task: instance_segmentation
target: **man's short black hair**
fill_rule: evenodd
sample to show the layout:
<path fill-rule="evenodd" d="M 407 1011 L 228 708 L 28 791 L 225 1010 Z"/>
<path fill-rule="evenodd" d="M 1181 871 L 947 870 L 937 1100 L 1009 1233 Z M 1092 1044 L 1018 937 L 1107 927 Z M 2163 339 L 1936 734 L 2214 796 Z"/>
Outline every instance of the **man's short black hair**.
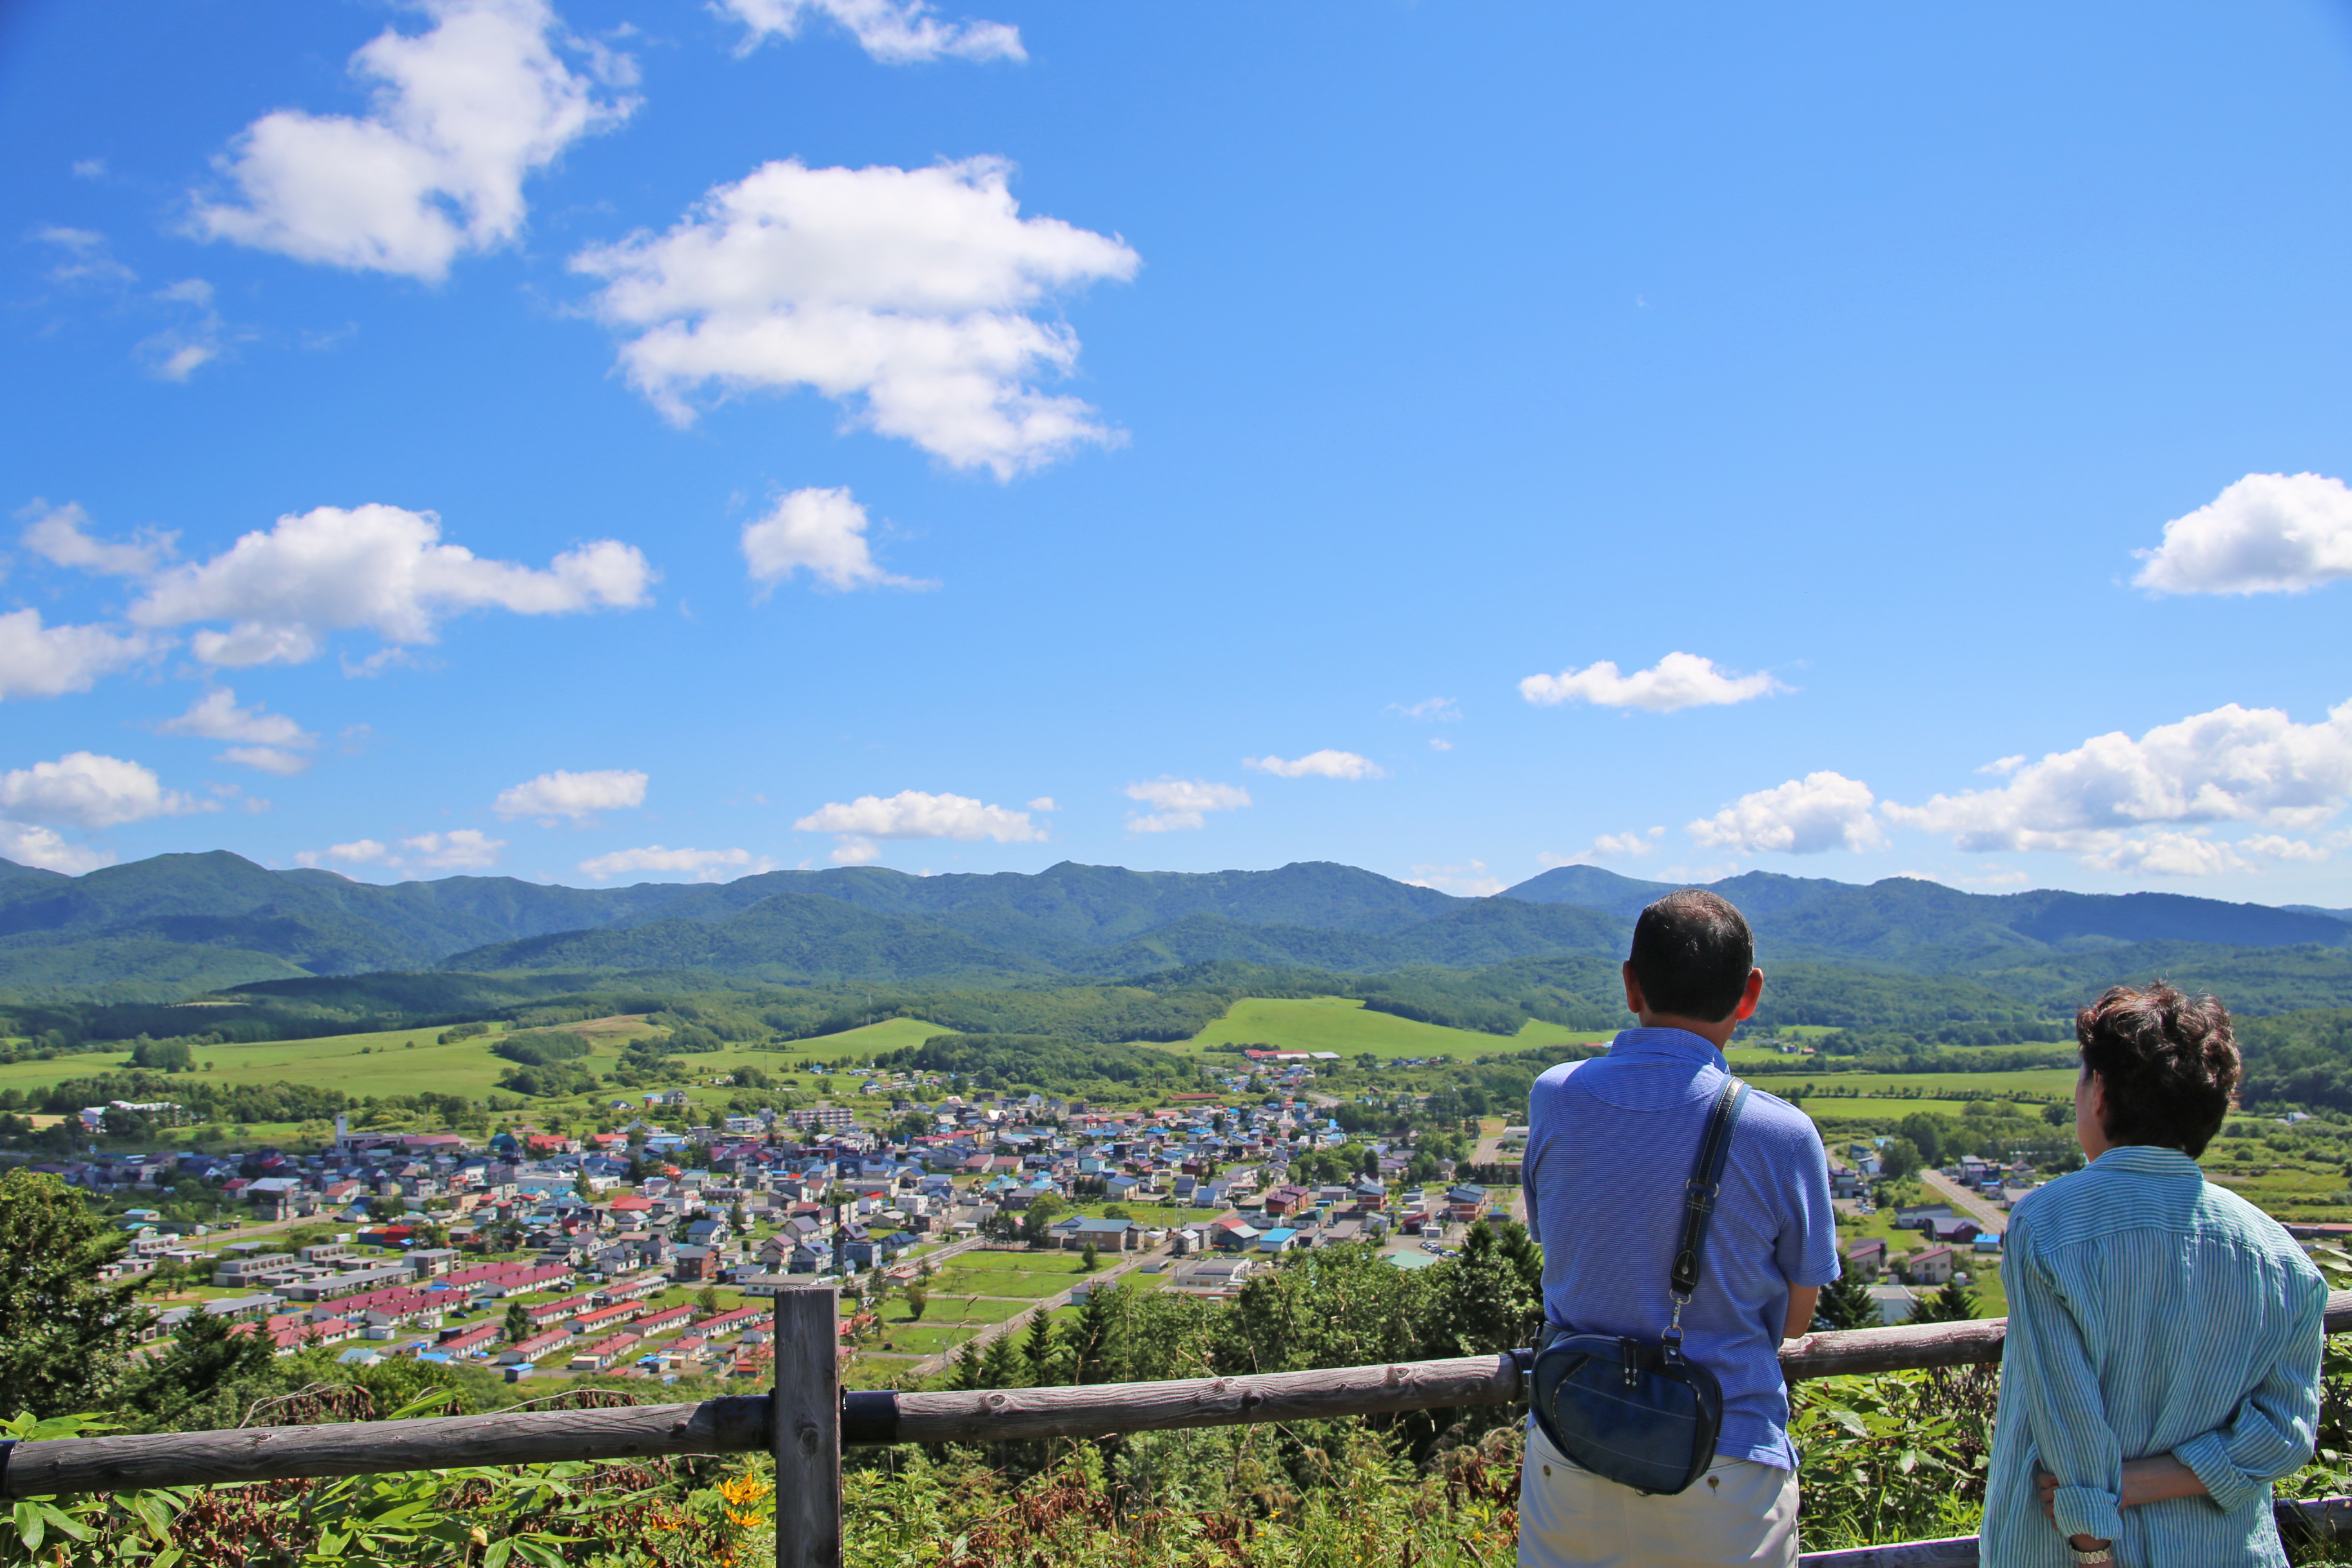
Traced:
<path fill-rule="evenodd" d="M 2099 1074 L 2105 1087 L 2104 1131 L 2114 1143 L 2176 1147 L 2193 1158 L 2201 1154 L 2225 1120 L 2242 1069 L 2231 1021 L 2223 1005 L 2210 994 L 2189 996 L 2159 980 L 2144 988 L 2116 985 L 2076 1016 L 2077 1037 L 2084 1069 Z"/>
<path fill-rule="evenodd" d="M 1649 1011 L 1706 1022 L 1719 1022 L 1737 1011 L 1754 964 L 1753 933 L 1741 913 L 1727 900 L 1705 889 L 1685 889 L 1664 896 L 1643 910 L 1636 923 L 1628 959 Z"/>

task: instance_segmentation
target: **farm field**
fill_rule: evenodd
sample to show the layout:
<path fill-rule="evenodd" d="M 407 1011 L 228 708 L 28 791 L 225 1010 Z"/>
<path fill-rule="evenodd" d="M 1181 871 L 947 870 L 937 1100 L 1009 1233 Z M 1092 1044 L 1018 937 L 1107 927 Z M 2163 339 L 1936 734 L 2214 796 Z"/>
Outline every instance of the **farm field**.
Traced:
<path fill-rule="evenodd" d="M 1190 1039 L 1164 1048 L 1192 1051 L 1220 1045 L 1263 1045 L 1284 1050 L 1329 1050 L 1349 1058 L 1368 1052 L 1383 1058 L 1448 1056 L 1460 1059 L 1552 1045 L 1606 1041 L 1612 1032 L 1576 1031 L 1532 1019 L 1514 1037 L 1504 1037 L 1427 1024 L 1366 1010 L 1359 998 L 1277 999 L 1248 998 L 1237 1001 L 1224 1016 Z"/>
<path fill-rule="evenodd" d="M 1024 1309 L 1024 1301 L 984 1299 L 971 1300 L 965 1291 L 944 1289 L 934 1285 L 922 1322 L 932 1325 L 961 1323 L 972 1328 L 1001 1322 Z M 886 1322 L 898 1321 L 889 1318 L 889 1310 L 897 1310 L 903 1316 L 905 1309 L 903 1300 L 885 1312 Z M 1043 1299 L 1032 1296 L 1024 1300 Z"/>
<path fill-rule="evenodd" d="M 838 1060 L 919 1046 L 932 1036 L 952 1032 L 942 1026 L 919 1019 L 895 1018 L 835 1034 L 790 1042 L 793 1055 L 803 1055 L 812 1059 Z M 772 1052 L 719 1053 L 761 1061 L 773 1070 L 779 1054 Z"/>
<path fill-rule="evenodd" d="M 2339 1170 L 2312 1170 L 2296 1163 L 2260 1166 L 2227 1162 L 2210 1151 L 2201 1163 L 2209 1179 L 2236 1193 L 2277 1219 L 2326 1223 L 2352 1221 L 2352 1182 Z"/>
<path fill-rule="evenodd" d="M 499 1077 L 513 1065 L 491 1054 L 499 1033 L 438 1045 L 439 1027 L 431 1027 L 198 1047 L 199 1076 L 216 1085 L 288 1083 L 340 1089 L 354 1096 L 450 1093 L 480 1098 L 498 1091 Z M 790 1051 L 735 1048 L 679 1058 L 697 1076 L 719 1076 L 750 1065 L 782 1078 L 807 1074 L 815 1068 L 913 1045 L 940 1031 L 937 1025 L 895 1018 L 877 1025 L 793 1044 Z M 79 1053 L 48 1060 L 0 1064 L 0 1089 L 44 1089 L 68 1079 L 128 1069 L 131 1064 L 129 1050 Z M 622 1016 L 561 1026 L 589 1039 L 595 1049 L 582 1064 L 601 1073 L 611 1069 L 629 1042 L 654 1033 L 638 1016 Z M 732 1090 L 691 1084 L 682 1086 L 698 1101 L 722 1102 Z M 635 1091 L 613 1089 L 608 1098 L 630 1098 Z"/>
<path fill-rule="evenodd" d="M 928 1312 L 922 1322 L 912 1324 L 886 1315 L 880 1343 L 889 1346 L 890 1352 L 918 1357 L 938 1353 L 961 1344 L 981 1324 L 968 1323 L 959 1326 L 951 1318 L 944 1326 L 936 1320 L 935 1312 Z"/>
<path fill-rule="evenodd" d="M 1874 1091 L 1916 1091 L 1918 1098 L 1932 1099 L 1969 1091 L 2071 1096 L 2076 1075 L 2071 1068 L 2054 1068 L 1958 1074 L 1944 1073 L 1824 1074 L 1809 1079 L 1801 1075 L 1760 1077 L 1754 1080 L 1760 1087 L 1776 1089 L 1779 1085 L 1797 1086 L 1811 1082 L 1817 1096 L 1833 1086 L 1857 1086 Z"/>
<path fill-rule="evenodd" d="M 1851 1098 L 1810 1097 L 1803 1101 L 1803 1109 L 1817 1121 L 1867 1120 L 1892 1121 L 1921 1111 L 1955 1118 L 1964 1110 L 1964 1103 L 1957 1100 L 1937 1100 L 1915 1097 L 1870 1097 Z M 2029 1112 L 2038 1113 L 2039 1105 L 2029 1105 Z"/>
<path fill-rule="evenodd" d="M 1072 1259 L 1066 1271 L 1050 1274 L 1010 1271 L 946 1270 L 934 1281 L 933 1289 L 940 1297 L 961 1298 L 974 1295 L 1038 1300 L 1057 1294 L 1083 1278 Z"/>
<path fill-rule="evenodd" d="M 355 1094 L 437 1092 L 485 1094 L 494 1087 L 498 1074 L 509 1065 L 489 1055 L 486 1037 L 437 1046 L 438 1028 L 420 1028 L 289 1041 L 199 1047 L 196 1061 L 215 1064 L 209 1080 L 230 1084 L 289 1082 L 341 1088 Z M 46 1089 L 68 1079 L 130 1068 L 131 1058 L 127 1050 L 82 1052 L 45 1061 L 25 1061 L 0 1065 L 0 1088 Z"/>

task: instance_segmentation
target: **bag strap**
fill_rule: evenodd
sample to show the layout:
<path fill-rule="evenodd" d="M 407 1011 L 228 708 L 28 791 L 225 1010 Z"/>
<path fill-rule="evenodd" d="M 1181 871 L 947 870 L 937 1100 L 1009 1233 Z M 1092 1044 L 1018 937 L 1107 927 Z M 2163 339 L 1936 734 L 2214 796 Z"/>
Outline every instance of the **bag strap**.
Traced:
<path fill-rule="evenodd" d="M 1703 1250 L 1734 1131 L 1745 1106 L 1751 1086 L 1728 1073 L 1713 1103 L 1686 1185 L 1682 1233 L 1670 1273 L 1669 1288 L 1673 1304 L 1673 1319 L 1664 1338 L 1669 1356 L 1678 1356 L 1682 1336 L 1679 1321 L 1698 1283 Z"/>

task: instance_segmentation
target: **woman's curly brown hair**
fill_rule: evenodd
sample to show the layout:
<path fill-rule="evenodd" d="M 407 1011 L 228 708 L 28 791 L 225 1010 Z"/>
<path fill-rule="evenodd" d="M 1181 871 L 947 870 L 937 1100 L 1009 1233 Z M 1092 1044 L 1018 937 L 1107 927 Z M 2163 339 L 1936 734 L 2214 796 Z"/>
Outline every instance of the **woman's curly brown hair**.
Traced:
<path fill-rule="evenodd" d="M 2076 1029 L 2084 1068 L 2099 1075 L 2105 1086 L 2105 1131 L 2111 1142 L 2176 1147 L 2193 1158 L 2201 1154 L 2226 1118 L 2242 1068 L 2231 1020 L 2222 1004 L 2209 994 L 2188 996 L 2160 980 L 2146 987 L 2115 986 L 2076 1015 Z"/>

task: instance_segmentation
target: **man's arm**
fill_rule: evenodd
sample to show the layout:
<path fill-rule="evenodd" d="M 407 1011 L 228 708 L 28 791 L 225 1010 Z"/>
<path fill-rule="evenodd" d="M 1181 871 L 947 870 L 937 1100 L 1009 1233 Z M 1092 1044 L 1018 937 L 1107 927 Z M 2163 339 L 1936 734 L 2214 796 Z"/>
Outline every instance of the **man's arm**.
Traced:
<path fill-rule="evenodd" d="M 2319 1409 L 2319 1377 L 2325 1342 L 2324 1313 L 2326 1293 L 2325 1282 L 2315 1272 L 2293 1281 L 2302 1293 L 2284 1353 L 2224 1426 L 2179 1444 L 2171 1456 L 2190 1470 L 2221 1508 L 2236 1509 L 2252 1499 L 2264 1484 L 2292 1473 L 2309 1460 L 2314 1449 Z"/>
<path fill-rule="evenodd" d="M 2178 1498 L 2210 1495 L 2203 1480 L 2173 1454 L 2124 1461 L 2118 1507 L 2126 1509 Z M 2038 1469 L 2035 1478 L 2044 1515 L 2054 1520 L 2054 1499 L 2060 1484 L 2055 1475 Z"/>
<path fill-rule="evenodd" d="M 1782 1229 L 1777 1244 L 1775 1261 L 1790 1288 L 1782 1339 L 1793 1338 L 1809 1331 L 1821 1288 L 1842 1274 L 1836 1230 L 1836 1213 L 1830 1194 L 1826 1152 L 1816 1130 L 1809 1125 L 1791 1164 L 1795 1180 L 1782 1191 Z"/>
<path fill-rule="evenodd" d="M 2054 1524 L 2081 1549 L 2114 1540 L 2121 1531 L 2123 1463 L 2120 1443 L 2106 1417 L 2104 1395 L 2078 1325 L 2032 1245 L 2030 1227 L 2021 1218 L 2011 1220 L 2003 1272 L 2010 1308 L 2002 1365 L 2002 1396 L 2018 1405 L 2038 1457 L 2059 1482 L 2050 1494 Z"/>

